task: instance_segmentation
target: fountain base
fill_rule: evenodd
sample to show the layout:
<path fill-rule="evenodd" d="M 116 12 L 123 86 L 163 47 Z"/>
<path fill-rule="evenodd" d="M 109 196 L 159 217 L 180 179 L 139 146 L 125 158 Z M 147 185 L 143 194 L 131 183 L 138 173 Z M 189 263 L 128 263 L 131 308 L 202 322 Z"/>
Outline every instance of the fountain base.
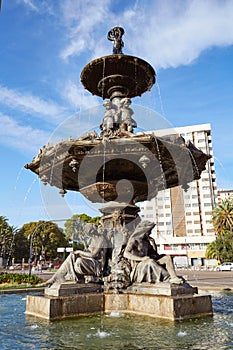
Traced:
<path fill-rule="evenodd" d="M 70 290 L 70 295 L 58 296 L 54 295 L 34 296 L 31 295 L 27 296 L 27 301 L 26 314 L 50 320 L 73 317 L 102 312 L 109 313 L 113 312 L 130 313 L 141 315 L 172 320 L 177 320 L 212 315 L 212 303 L 210 295 L 193 295 L 197 292 L 197 288 L 192 287 L 187 284 L 183 285 L 172 285 L 168 283 L 155 284 L 141 283 L 140 286 L 133 286 L 120 293 L 114 293 L 113 291 L 103 292 L 100 291 L 100 286 L 88 284 L 85 293 L 83 284 L 76 287 L 74 295 L 71 290 L 70 285 L 66 288 L 64 283 L 62 289 Z M 95 293 L 94 288 L 97 288 Z"/>

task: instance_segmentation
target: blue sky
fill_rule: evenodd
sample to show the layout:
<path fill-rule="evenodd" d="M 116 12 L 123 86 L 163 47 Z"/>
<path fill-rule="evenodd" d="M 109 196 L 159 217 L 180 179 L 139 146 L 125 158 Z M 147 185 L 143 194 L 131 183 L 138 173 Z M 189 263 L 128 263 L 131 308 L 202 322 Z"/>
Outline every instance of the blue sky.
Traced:
<path fill-rule="evenodd" d="M 0 215 L 8 217 L 10 224 L 19 227 L 31 221 L 67 218 L 76 213 L 86 212 L 91 215 L 98 215 L 96 209 L 77 194 L 69 193 L 64 199 L 59 196 L 56 189 L 42 186 L 36 176 L 24 168 L 25 164 L 30 162 L 42 146 L 52 139 L 59 139 L 84 133 L 92 126 L 100 124 L 102 117 L 91 119 L 91 112 L 87 115 L 86 111 L 101 105 L 103 101 L 84 90 L 80 82 L 80 74 L 83 68 L 91 59 L 112 53 L 112 43 L 106 39 L 107 31 L 118 24 L 125 29 L 124 42 L 124 53 L 141 57 L 152 65 L 157 73 L 157 83 L 151 91 L 133 100 L 135 104 L 148 107 L 163 116 L 169 125 L 175 127 L 207 123 L 211 123 L 218 187 L 233 189 L 233 154 L 232 150 L 233 130 L 233 0 L 130 0 L 126 1 L 110 0 L 65 0 L 61 1 L 47 0 L 3 0 L 0 18 L 0 135 L 1 187 Z M 72 124 L 74 115 L 79 125 L 68 130 L 67 125 Z"/>

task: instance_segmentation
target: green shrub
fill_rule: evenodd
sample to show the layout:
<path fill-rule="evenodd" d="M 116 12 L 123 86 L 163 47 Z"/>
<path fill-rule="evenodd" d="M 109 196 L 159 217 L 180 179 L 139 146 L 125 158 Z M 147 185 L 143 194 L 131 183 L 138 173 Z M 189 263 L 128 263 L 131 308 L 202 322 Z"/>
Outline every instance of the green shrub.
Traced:
<path fill-rule="evenodd" d="M 31 275 L 30 277 L 26 274 L 9 273 L 3 272 L 1 273 L 0 274 L 0 285 L 4 283 L 15 284 L 24 284 L 29 283 L 27 284 L 35 285 L 42 282 L 42 281 L 39 277 L 35 275 Z"/>

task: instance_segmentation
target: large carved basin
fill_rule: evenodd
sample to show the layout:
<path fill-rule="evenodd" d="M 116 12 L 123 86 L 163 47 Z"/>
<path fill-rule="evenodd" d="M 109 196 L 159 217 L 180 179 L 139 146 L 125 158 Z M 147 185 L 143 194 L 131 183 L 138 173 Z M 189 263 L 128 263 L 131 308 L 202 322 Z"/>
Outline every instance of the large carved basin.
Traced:
<path fill-rule="evenodd" d="M 44 147 L 43 151 L 29 164 L 24 166 L 37 174 L 42 181 L 63 190 L 79 191 L 92 202 L 113 201 L 126 201 L 134 203 L 154 198 L 158 191 L 180 185 L 185 188 L 189 182 L 200 178 L 201 173 L 205 168 L 206 162 L 210 157 L 190 144 L 185 144 L 183 137 L 165 137 L 157 138 L 152 134 L 144 134 L 130 137 L 118 137 L 110 139 L 107 143 L 101 139 L 83 140 L 79 139 L 61 142 L 53 147 Z"/>
<path fill-rule="evenodd" d="M 122 95 L 130 98 L 138 96 L 151 89 L 151 88 L 155 82 L 155 71 L 149 63 L 140 58 L 123 54 L 119 55 L 110 55 L 101 57 L 94 60 L 87 64 L 83 69 L 81 75 L 81 81 L 84 87 L 94 95 L 102 97 L 103 99 L 112 97 L 115 91 L 121 91 Z"/>

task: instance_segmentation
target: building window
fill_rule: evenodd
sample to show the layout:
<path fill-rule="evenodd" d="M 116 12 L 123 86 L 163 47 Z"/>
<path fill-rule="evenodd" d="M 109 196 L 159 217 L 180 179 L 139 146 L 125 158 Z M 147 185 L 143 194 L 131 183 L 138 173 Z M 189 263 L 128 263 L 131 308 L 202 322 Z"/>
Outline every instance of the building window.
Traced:
<path fill-rule="evenodd" d="M 205 250 L 207 246 L 208 245 L 204 243 L 200 243 L 200 250 Z"/>
<path fill-rule="evenodd" d="M 214 231 L 214 229 L 207 229 L 207 231 L 206 229 L 207 233 L 213 233 Z"/>

